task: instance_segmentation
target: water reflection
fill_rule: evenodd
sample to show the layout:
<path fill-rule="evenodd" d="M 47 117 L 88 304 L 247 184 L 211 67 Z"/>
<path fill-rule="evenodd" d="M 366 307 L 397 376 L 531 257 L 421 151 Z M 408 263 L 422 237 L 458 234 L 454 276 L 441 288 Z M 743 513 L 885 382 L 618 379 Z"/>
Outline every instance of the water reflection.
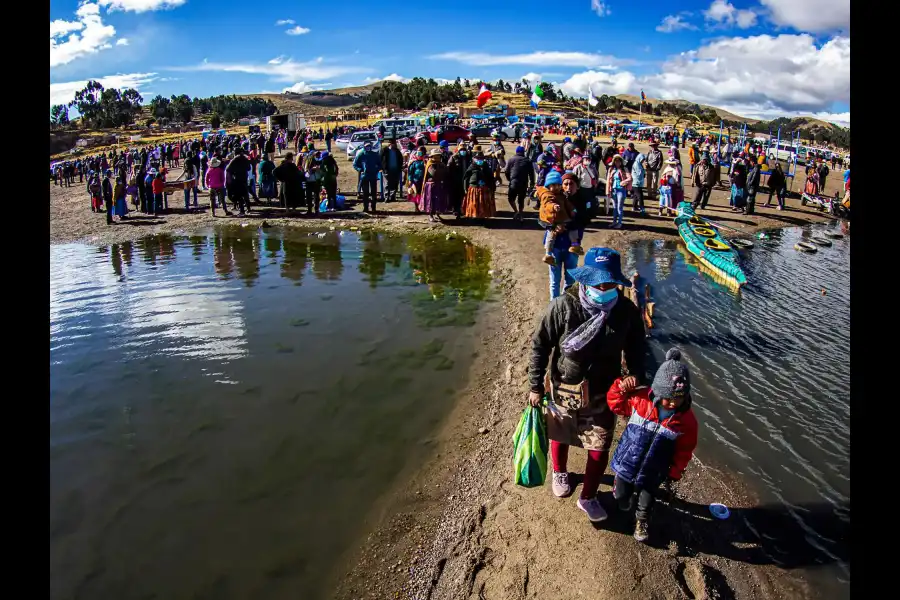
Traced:
<path fill-rule="evenodd" d="M 368 510 L 359 508 L 361 496 L 374 502 L 395 480 L 455 401 L 452 391 L 471 363 L 474 331 L 463 327 L 428 330 L 423 326 L 473 323 L 476 299 L 489 297 L 488 254 L 462 242 L 347 232 L 304 233 L 240 228 L 212 232 L 207 236 L 154 236 L 134 242 L 95 247 L 73 244 L 50 247 L 50 481 L 51 597 L 130 598 L 328 598 L 325 577 L 364 528 Z M 426 301 L 420 307 L 410 295 L 420 292 Z"/>
<path fill-rule="evenodd" d="M 312 262 L 311 269 L 316 278 L 323 281 L 335 281 L 341 278 L 343 267 L 341 251 L 341 235 L 336 231 L 330 231 L 318 235 L 318 239 L 310 245 L 309 254 Z"/>
<path fill-rule="evenodd" d="M 402 260 L 402 241 L 396 236 L 391 236 L 387 234 L 371 231 L 360 232 L 359 239 L 364 244 L 358 268 L 359 272 L 364 275 L 366 280 L 372 288 L 376 287 L 385 277 L 387 266 L 391 265 L 395 269 L 400 267 Z"/>

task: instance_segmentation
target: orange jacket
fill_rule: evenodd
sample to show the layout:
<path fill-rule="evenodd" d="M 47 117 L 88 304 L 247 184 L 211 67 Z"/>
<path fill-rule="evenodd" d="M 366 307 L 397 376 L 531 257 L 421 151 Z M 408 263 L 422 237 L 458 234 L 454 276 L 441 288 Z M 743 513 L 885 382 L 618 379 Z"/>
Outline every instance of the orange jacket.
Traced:
<path fill-rule="evenodd" d="M 539 220 L 556 225 L 570 221 L 574 217 L 575 211 L 575 207 L 566 197 L 562 191 L 555 193 L 542 186 L 538 186 L 535 191 L 540 203 Z"/>

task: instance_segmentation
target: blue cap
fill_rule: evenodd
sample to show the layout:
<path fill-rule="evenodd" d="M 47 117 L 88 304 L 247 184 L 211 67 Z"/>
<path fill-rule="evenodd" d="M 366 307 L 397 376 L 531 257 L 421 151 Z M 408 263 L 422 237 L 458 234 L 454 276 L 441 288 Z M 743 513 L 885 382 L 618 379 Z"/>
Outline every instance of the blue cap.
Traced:
<path fill-rule="evenodd" d="M 522 146 L 520 145 L 515 148 L 515 153 L 518 154 L 524 154 L 525 152 L 525 148 Z"/>
<path fill-rule="evenodd" d="M 633 284 L 623 275 L 621 268 L 621 255 L 611 248 L 595 247 L 589 249 L 585 256 L 583 266 L 570 270 L 569 274 L 578 282 L 588 286 L 595 286 L 605 283 L 613 283 L 631 288 Z"/>
<path fill-rule="evenodd" d="M 445 148 L 449 147 L 449 143 L 445 140 L 441 140 L 439 143 L 439 147 L 444 148 Z"/>
<path fill-rule="evenodd" d="M 566 136 L 563 141 L 567 143 L 572 141 L 571 137 L 567 136 Z"/>
<path fill-rule="evenodd" d="M 547 186 L 554 184 L 562 184 L 562 177 L 560 173 L 555 170 L 551 170 L 545 177 L 544 185 Z"/>

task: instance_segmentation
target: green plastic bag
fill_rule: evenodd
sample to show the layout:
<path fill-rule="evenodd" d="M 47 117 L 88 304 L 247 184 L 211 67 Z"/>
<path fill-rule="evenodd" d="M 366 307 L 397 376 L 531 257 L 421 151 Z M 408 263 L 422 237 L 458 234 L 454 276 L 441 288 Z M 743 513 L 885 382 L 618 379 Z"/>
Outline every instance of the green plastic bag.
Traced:
<path fill-rule="evenodd" d="M 513 436 L 514 450 L 513 463 L 515 484 L 530 488 L 543 485 L 546 476 L 548 451 L 549 444 L 544 416 L 540 408 L 529 406 L 524 410 Z"/>

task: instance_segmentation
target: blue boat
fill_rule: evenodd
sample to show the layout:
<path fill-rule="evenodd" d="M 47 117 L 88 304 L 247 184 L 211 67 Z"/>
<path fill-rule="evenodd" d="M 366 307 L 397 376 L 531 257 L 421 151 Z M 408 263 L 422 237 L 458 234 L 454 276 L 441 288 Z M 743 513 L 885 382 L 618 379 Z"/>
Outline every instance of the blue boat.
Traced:
<path fill-rule="evenodd" d="M 739 263 L 739 255 L 736 249 L 721 236 L 715 226 L 695 215 L 692 205 L 687 202 L 680 202 L 677 208 L 677 215 L 674 220 L 678 228 L 679 233 L 689 252 L 713 272 L 721 276 L 724 282 L 740 287 L 748 281 Z"/>

